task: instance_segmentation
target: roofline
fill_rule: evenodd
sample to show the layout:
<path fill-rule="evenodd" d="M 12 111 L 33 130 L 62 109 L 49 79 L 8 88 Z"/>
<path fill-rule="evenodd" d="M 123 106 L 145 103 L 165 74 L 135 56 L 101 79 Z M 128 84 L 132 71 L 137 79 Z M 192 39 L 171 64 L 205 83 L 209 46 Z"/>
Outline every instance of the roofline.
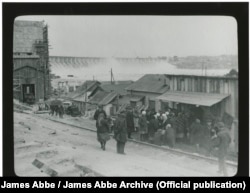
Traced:
<path fill-rule="evenodd" d="M 130 91 L 143 92 L 154 93 L 158 94 L 162 94 L 168 91 L 169 90 L 161 92 L 147 91 L 138 90 L 132 89 L 126 89 L 124 90 Z"/>
<path fill-rule="evenodd" d="M 13 71 L 16 71 L 27 67 L 30 68 L 34 69 L 43 73 L 45 72 L 41 70 L 29 65 L 25 65 L 27 66 L 23 66 L 13 69 Z"/>
<path fill-rule="evenodd" d="M 238 81 L 238 77 L 233 77 L 219 76 L 209 76 L 195 75 L 191 75 L 177 74 L 164 74 L 165 76 L 180 77 L 192 77 L 203 78 L 207 78 L 222 79 L 237 79 Z"/>

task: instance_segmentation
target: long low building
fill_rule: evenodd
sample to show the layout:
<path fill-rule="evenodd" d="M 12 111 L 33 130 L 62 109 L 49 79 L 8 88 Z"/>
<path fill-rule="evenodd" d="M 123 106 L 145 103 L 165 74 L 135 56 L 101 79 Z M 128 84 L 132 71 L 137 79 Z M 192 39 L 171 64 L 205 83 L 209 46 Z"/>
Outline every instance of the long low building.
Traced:
<path fill-rule="evenodd" d="M 230 129 L 233 140 L 232 146 L 238 151 L 238 77 L 222 76 L 207 76 L 185 75 L 161 74 L 147 74 L 131 85 L 126 88 L 128 95 L 134 96 L 133 94 L 144 96 L 142 103 L 148 106 L 149 109 L 153 109 L 156 111 L 164 111 L 170 108 L 180 111 L 190 111 L 195 114 L 195 116 L 203 121 L 209 119 L 213 119 L 217 121 L 223 121 Z"/>

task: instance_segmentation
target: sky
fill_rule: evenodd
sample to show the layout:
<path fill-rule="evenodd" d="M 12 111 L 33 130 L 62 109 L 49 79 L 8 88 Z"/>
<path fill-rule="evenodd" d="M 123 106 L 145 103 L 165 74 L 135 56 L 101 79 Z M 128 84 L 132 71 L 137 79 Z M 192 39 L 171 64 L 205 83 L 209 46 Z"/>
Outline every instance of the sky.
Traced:
<path fill-rule="evenodd" d="M 49 27 L 49 40 L 51 47 L 50 52 L 50 56 L 100 57 L 140 57 L 175 56 L 214 56 L 226 54 L 227 55 L 237 55 L 238 50 L 237 43 L 237 22 L 233 17 L 225 16 L 22 16 L 15 19 L 20 20 L 44 21 Z"/>

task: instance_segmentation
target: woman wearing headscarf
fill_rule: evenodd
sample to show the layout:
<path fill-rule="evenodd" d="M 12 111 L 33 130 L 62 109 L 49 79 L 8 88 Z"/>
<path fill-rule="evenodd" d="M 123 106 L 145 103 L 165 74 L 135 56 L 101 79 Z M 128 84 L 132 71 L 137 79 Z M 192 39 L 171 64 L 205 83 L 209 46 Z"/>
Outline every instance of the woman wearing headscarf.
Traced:
<path fill-rule="evenodd" d="M 171 124 L 167 124 L 166 128 L 165 137 L 166 141 L 168 146 L 172 148 L 175 146 L 175 131 L 173 127 L 172 128 Z"/>
<path fill-rule="evenodd" d="M 101 146 L 102 149 L 105 150 L 105 146 L 107 141 L 110 139 L 109 132 L 109 126 L 107 120 L 105 119 L 105 115 L 102 113 L 100 113 L 98 117 L 97 124 L 96 122 L 97 128 L 97 140 L 100 142 Z"/>

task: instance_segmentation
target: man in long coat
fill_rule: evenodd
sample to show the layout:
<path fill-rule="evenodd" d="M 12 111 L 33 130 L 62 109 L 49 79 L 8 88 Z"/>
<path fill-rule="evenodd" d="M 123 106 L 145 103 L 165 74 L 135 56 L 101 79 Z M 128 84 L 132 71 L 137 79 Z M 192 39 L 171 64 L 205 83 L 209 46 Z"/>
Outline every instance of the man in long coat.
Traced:
<path fill-rule="evenodd" d="M 140 139 L 141 141 L 145 141 L 146 139 L 146 135 L 148 131 L 148 124 L 146 116 L 146 111 L 142 111 L 142 115 L 139 119 L 139 129 Z"/>
<path fill-rule="evenodd" d="M 132 132 L 134 132 L 134 121 L 132 109 L 130 106 L 127 110 L 126 117 L 127 128 L 128 136 L 129 139 L 133 139 L 131 137 Z"/>
<path fill-rule="evenodd" d="M 200 144 L 202 143 L 203 131 L 203 126 L 201 124 L 199 119 L 196 119 L 194 123 L 193 122 L 190 128 L 190 143 L 196 146 L 196 150 L 199 151 Z"/>
<path fill-rule="evenodd" d="M 124 111 L 122 111 L 118 116 L 117 120 L 115 121 L 114 128 L 114 138 L 116 139 L 117 143 L 117 153 L 120 154 L 125 154 L 124 150 L 126 141 L 127 141 L 127 127 L 126 120 L 125 116 L 126 116 Z"/>
<path fill-rule="evenodd" d="M 229 145 L 231 143 L 231 139 L 230 135 L 229 130 L 225 127 L 223 122 L 219 122 L 218 125 L 219 132 L 218 133 L 214 142 L 214 146 L 216 147 L 217 145 L 218 149 L 218 163 L 219 173 L 223 173 L 226 177 L 228 174 L 227 175 L 226 162 L 226 158 Z"/>
<path fill-rule="evenodd" d="M 154 136 L 157 131 L 159 128 L 159 123 L 157 118 L 157 114 L 155 112 L 154 116 L 152 113 L 150 121 L 148 125 L 148 129 L 149 141 L 152 142 L 153 142 Z"/>

